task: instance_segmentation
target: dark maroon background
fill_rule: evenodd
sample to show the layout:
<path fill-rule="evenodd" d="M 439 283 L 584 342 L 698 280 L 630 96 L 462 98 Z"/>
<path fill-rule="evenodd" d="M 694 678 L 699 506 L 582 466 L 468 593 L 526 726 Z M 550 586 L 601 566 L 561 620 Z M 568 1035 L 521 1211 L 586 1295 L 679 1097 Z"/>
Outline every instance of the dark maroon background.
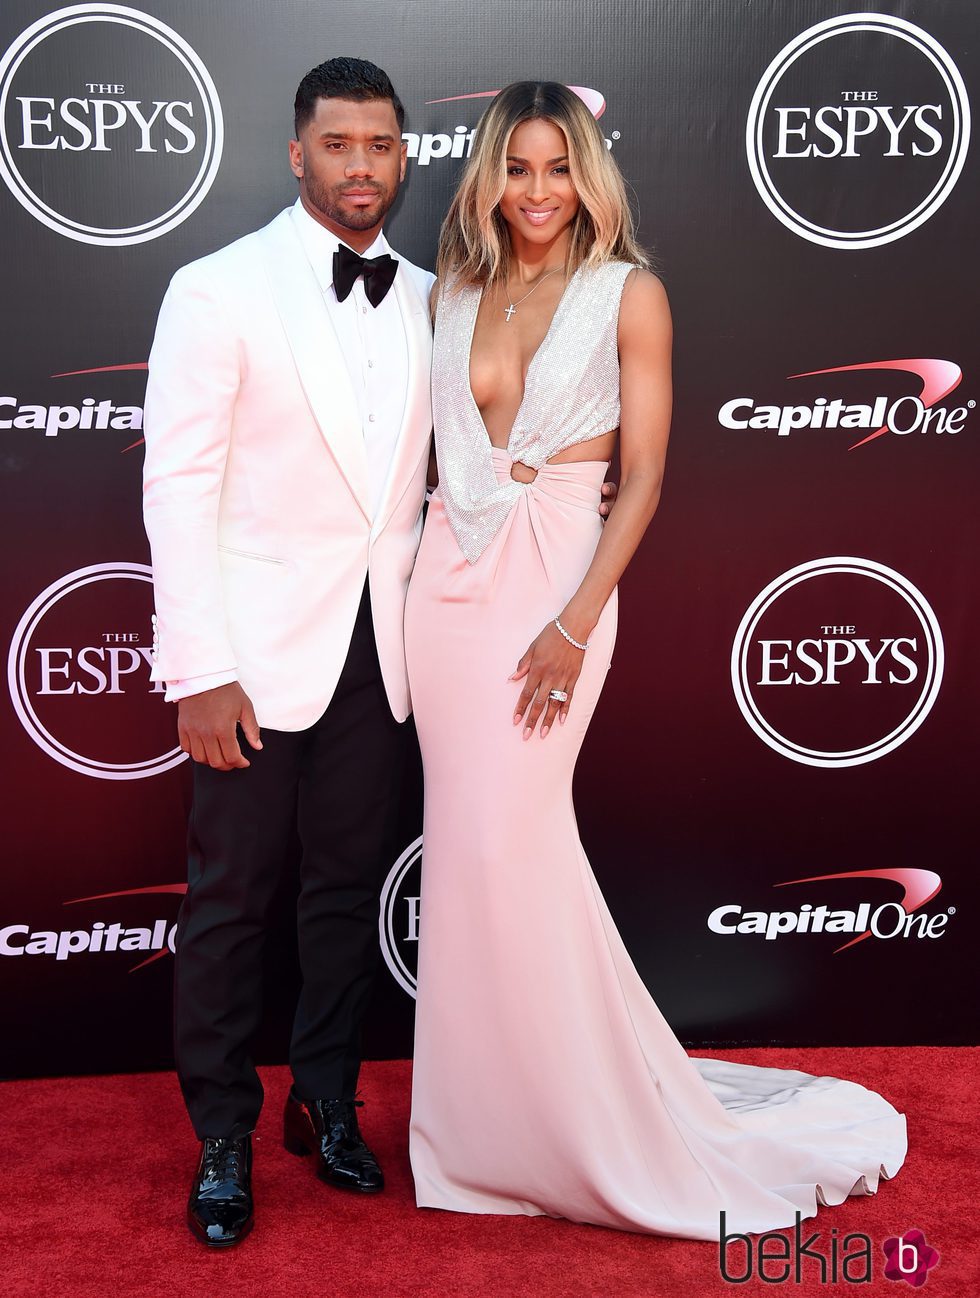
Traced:
<path fill-rule="evenodd" d="M 975 148 L 953 193 L 929 221 L 897 242 L 865 250 L 834 250 L 806 241 L 777 222 L 754 189 L 743 142 L 750 99 L 770 59 L 808 25 L 864 8 L 920 24 L 950 53 L 971 93 L 977 83 L 973 0 L 847 5 L 831 0 L 653 5 L 634 0 L 539 6 L 422 0 L 413 6 L 148 0 L 137 7 L 174 27 L 202 57 L 217 85 L 227 132 L 220 172 L 204 203 L 175 230 L 141 246 L 101 247 L 72 241 L 40 224 L 0 185 L 5 260 L 0 391 L 26 404 L 141 403 L 141 371 L 54 375 L 146 361 L 159 301 L 175 268 L 264 223 L 296 196 L 286 157 L 294 87 L 313 61 L 352 52 L 384 65 L 400 90 L 415 134 L 475 125 L 483 100 L 429 103 L 537 75 L 598 89 L 607 99 L 601 123 L 635 195 L 643 241 L 655 248 L 674 311 L 676 410 L 663 506 L 622 586 L 620 645 L 576 777 L 582 840 L 645 982 L 684 1041 L 700 1043 L 916 1043 L 976 1041 L 975 1009 L 965 991 L 975 964 L 974 788 L 977 768 L 976 412 L 957 435 L 887 435 L 851 452 L 853 430 L 733 431 L 718 425 L 719 407 L 738 395 L 771 404 L 807 404 L 820 395 L 854 401 L 919 392 L 912 375 L 869 373 L 789 380 L 800 372 L 881 360 L 936 356 L 961 366 L 963 382 L 941 405 L 965 405 L 978 395 Z M 829 771 L 791 761 L 764 745 L 743 720 L 732 691 L 729 656 L 741 616 L 766 584 L 795 565 L 833 555 L 872 559 L 902 573 L 933 606 L 946 644 L 945 676 L 933 712 L 902 747 L 870 764 Z M 179 898 L 169 891 L 65 905 L 75 899 L 181 883 L 187 766 L 146 779 L 110 782 L 66 769 L 33 744 L 8 703 L 0 720 L 7 814 L 1 926 L 81 930 L 96 920 L 138 926 L 173 918 Z M 131 430 L 0 431 L 0 530 L 6 561 L 0 627 L 8 645 L 23 612 L 47 585 L 88 564 L 149 561 L 140 519 L 141 454 Z M 170 956 L 131 973 L 143 954 L 0 957 L 5 1075 L 137 1069 L 170 1063 Z M 836 955 L 837 935 L 760 936 L 711 934 L 706 916 L 727 902 L 758 910 L 897 900 L 899 887 L 881 879 L 774 888 L 805 876 L 902 867 L 936 870 L 944 882 L 927 913 L 953 913 L 939 940 L 869 940 Z M 794 191 L 852 227 L 871 210 L 901 210 L 902 186 L 920 183 L 908 160 L 801 162 Z M 923 103 L 938 79 L 896 42 L 877 36 L 839 58 L 831 43 L 791 90 L 880 84 L 884 102 Z M 431 266 L 439 221 L 461 164 L 450 157 L 412 164 L 388 232 L 396 249 Z M 132 732 L 165 703 L 132 695 L 42 700 L 46 714 L 64 702 L 67 734 L 96 755 L 144 755 Z M 127 36 L 117 48 L 61 41 L 33 94 L 76 95 L 85 80 L 121 78 L 152 99 L 159 73 L 139 66 L 141 43 Z M 97 209 L 101 182 L 131 194 L 166 192 L 167 155 L 137 159 L 128 180 L 104 157 L 34 155 L 60 197 L 77 191 L 79 216 Z M 138 587 L 95 624 L 66 603 L 53 614 L 44 642 L 82 646 L 103 630 L 149 635 L 149 588 Z M 901 705 L 851 685 L 821 690 L 813 724 L 837 747 Z M 285 884 L 280 928 L 270 946 L 265 1059 L 281 1056 L 295 974 Z M 409 1054 L 413 1003 L 383 968 L 367 1042 L 370 1054 Z M 814 582 L 766 625 L 792 621 L 799 636 L 831 618 Z M 870 592 L 849 618 L 873 635 L 904 634 L 912 616 L 890 611 Z M 0 13 L 0 52 L 54 3 L 7 0 Z M 404 846 L 421 828 L 418 772 L 405 797 Z"/>

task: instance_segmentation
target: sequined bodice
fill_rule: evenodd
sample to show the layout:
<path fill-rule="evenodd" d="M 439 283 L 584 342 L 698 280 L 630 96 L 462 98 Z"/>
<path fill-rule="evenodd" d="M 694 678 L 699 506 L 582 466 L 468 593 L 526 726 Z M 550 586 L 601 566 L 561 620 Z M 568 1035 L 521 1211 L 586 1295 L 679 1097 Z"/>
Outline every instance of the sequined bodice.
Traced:
<path fill-rule="evenodd" d="M 507 454 L 536 471 L 559 452 L 618 428 L 620 416 L 619 366 L 617 340 L 619 304 L 631 263 L 613 262 L 594 267 L 579 267 L 566 287 L 550 326 L 527 371 L 524 395 L 510 434 Z M 439 297 L 432 364 L 433 415 L 441 494 L 449 524 L 466 560 L 474 564 L 499 530 L 527 485 L 513 480 L 500 482 L 494 469 L 490 439 L 472 393 L 469 374 L 471 345 L 483 290 L 472 286 L 457 288 L 450 282 Z"/>

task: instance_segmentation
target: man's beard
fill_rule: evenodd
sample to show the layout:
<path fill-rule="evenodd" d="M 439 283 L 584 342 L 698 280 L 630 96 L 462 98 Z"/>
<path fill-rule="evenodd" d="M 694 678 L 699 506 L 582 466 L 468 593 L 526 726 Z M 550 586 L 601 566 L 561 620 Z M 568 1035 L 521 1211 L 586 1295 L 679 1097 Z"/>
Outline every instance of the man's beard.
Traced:
<path fill-rule="evenodd" d="M 362 183 L 348 188 L 369 189 L 377 193 L 379 201 L 367 207 L 340 206 L 345 189 L 341 187 L 330 187 L 307 174 L 305 187 L 308 200 L 321 214 L 340 227 L 354 231 L 368 230 L 381 223 L 397 196 L 397 185 L 390 191 L 373 183 L 368 185 Z"/>

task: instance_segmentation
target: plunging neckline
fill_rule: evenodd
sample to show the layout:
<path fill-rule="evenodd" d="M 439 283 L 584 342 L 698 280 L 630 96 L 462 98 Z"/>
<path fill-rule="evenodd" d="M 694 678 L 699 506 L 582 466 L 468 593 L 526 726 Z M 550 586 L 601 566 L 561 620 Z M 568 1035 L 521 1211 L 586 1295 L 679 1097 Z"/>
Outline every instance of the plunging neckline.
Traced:
<path fill-rule="evenodd" d="M 494 446 L 481 411 L 472 390 L 470 371 L 475 328 L 486 285 L 480 285 L 470 325 L 466 355 L 466 390 L 485 435 L 489 447 L 509 454 L 514 432 L 521 418 L 531 385 L 532 373 L 552 334 L 569 297 L 573 284 L 584 267 L 584 262 L 575 270 L 565 286 L 545 333 L 529 361 L 525 375 L 522 396 L 504 447 Z"/>

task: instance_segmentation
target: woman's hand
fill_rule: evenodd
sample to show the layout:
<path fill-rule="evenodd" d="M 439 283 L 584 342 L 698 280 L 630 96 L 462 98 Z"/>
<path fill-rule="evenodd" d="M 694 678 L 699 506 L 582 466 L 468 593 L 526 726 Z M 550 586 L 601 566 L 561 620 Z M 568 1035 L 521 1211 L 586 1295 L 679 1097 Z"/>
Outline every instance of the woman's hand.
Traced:
<path fill-rule="evenodd" d="M 554 623 L 550 623 L 532 643 L 521 659 L 515 672 L 510 679 L 515 681 L 524 679 L 525 683 L 517 704 L 513 720 L 514 726 L 525 720 L 524 739 L 528 740 L 543 714 L 540 734 L 543 739 L 550 730 L 556 715 L 563 724 L 570 708 L 575 685 L 583 667 L 584 652 L 571 645 L 561 634 Z M 562 703 L 548 697 L 551 690 L 563 691 L 569 697 Z M 573 628 L 570 633 L 578 637 Z M 588 637 L 582 635 L 582 643 Z"/>

